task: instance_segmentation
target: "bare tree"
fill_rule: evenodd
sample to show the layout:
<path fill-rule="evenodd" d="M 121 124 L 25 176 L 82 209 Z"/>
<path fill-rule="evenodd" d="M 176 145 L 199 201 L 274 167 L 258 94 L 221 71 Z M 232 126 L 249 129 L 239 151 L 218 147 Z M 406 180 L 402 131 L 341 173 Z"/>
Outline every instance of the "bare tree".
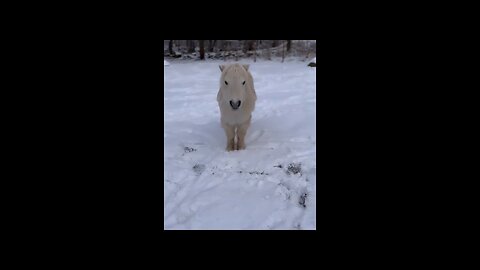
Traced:
<path fill-rule="evenodd" d="M 216 52 L 216 56 L 225 61 L 234 60 L 240 60 L 244 57 L 249 57 L 253 55 L 255 63 L 258 58 L 272 60 L 277 58 L 284 62 L 290 55 L 295 55 L 308 58 L 312 56 L 316 51 L 313 41 L 301 40 L 303 41 L 287 40 L 202 40 L 165 40 L 165 53 L 175 57 L 179 57 L 183 54 L 187 53 L 187 58 L 199 48 L 201 52 L 195 57 L 198 59 L 206 60 L 209 53 Z"/>
<path fill-rule="evenodd" d="M 257 52 L 256 51 L 258 46 L 259 40 L 256 40 L 256 45 L 254 47 L 254 62 L 256 62 L 256 58 Z"/>
<path fill-rule="evenodd" d="M 310 41 L 307 40 L 305 44 L 306 44 L 307 53 L 306 58 L 309 58 L 309 56 L 311 52 L 310 45 Z"/>
<path fill-rule="evenodd" d="M 244 53 L 248 53 L 246 52 L 253 50 L 253 47 L 255 40 L 245 40 L 243 50 Z"/>
<path fill-rule="evenodd" d="M 213 40 L 213 43 L 211 51 L 213 52 L 216 45 L 217 40 Z"/>
<path fill-rule="evenodd" d="M 224 39 L 223 44 L 223 58 L 225 62 L 226 60 L 226 55 L 227 43 Z"/>
<path fill-rule="evenodd" d="M 240 39 L 239 42 L 236 43 L 236 46 L 234 50 L 235 61 L 238 61 L 238 54 L 239 54 L 238 52 L 240 48 L 239 45 L 240 47 Z"/>
<path fill-rule="evenodd" d="M 203 60 L 205 59 L 204 53 L 205 55 L 204 40 L 199 40 L 200 57 L 201 60 Z"/>
<path fill-rule="evenodd" d="M 254 46 L 255 46 L 255 42 L 257 41 L 253 40 L 250 40 L 248 50 L 251 50 L 249 51 L 253 50 Z"/>
<path fill-rule="evenodd" d="M 195 52 L 195 40 L 187 40 L 188 53 L 192 53 Z"/>
<path fill-rule="evenodd" d="M 214 51 L 214 47 L 217 40 L 209 40 L 209 46 L 208 50 L 209 52 L 213 52 Z"/>
<path fill-rule="evenodd" d="M 172 57 L 174 55 L 173 48 L 173 40 L 171 40 L 170 39 L 168 49 L 169 49 L 169 53 Z"/>

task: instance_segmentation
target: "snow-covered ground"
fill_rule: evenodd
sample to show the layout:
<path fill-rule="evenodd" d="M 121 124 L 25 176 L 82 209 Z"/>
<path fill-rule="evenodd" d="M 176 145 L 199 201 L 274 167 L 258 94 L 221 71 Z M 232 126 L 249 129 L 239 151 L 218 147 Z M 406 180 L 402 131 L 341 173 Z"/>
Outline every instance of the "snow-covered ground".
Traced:
<path fill-rule="evenodd" d="M 257 95 L 257 103 L 246 138 L 246 150 L 225 152 L 226 136 L 220 124 L 220 115 L 216 97 L 219 87 L 220 71 L 218 65 L 226 63 L 222 61 L 172 61 L 164 73 L 164 229 L 316 229 L 316 68 L 308 67 L 305 62 L 295 61 L 276 62 L 270 61 L 238 61 L 249 65 L 253 76 Z"/>

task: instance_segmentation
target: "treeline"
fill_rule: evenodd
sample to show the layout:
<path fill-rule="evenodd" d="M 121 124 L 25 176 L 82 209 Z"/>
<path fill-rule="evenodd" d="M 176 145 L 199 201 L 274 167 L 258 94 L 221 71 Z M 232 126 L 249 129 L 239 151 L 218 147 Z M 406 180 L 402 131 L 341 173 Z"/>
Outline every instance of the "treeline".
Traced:
<path fill-rule="evenodd" d="M 185 59 L 198 59 L 203 60 L 207 58 L 212 59 L 222 59 L 226 60 L 230 58 L 234 58 L 253 57 L 255 61 L 257 57 L 264 58 L 269 60 L 273 57 L 282 57 L 282 61 L 287 56 L 304 56 L 307 58 L 316 54 L 316 41 L 308 40 L 164 40 L 164 56 Z"/>

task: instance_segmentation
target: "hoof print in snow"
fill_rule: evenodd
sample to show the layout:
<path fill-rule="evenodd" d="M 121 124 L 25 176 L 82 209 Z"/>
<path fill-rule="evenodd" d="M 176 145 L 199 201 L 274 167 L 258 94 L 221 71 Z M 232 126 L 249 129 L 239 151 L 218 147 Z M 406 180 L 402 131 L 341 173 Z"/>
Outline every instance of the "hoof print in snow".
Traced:
<path fill-rule="evenodd" d="M 303 193 L 300 197 L 299 200 L 299 204 L 305 208 L 306 208 L 306 204 L 305 200 L 306 202 L 307 193 Z"/>
<path fill-rule="evenodd" d="M 265 173 L 264 171 L 260 172 L 256 171 L 250 171 L 252 172 L 247 172 L 251 175 L 269 175 L 269 173 Z M 243 171 L 236 171 L 239 173 L 243 173 Z"/>
<path fill-rule="evenodd" d="M 184 153 L 187 153 L 196 151 L 198 150 L 190 147 L 184 147 Z"/>
<path fill-rule="evenodd" d="M 288 166 L 287 170 L 287 174 L 301 174 L 301 163 L 290 163 Z"/>
<path fill-rule="evenodd" d="M 250 175 L 254 174 L 257 175 L 268 175 L 270 174 L 263 172 L 265 171 L 260 172 L 256 171 L 249 172 Z"/>
<path fill-rule="evenodd" d="M 204 170 L 205 172 L 205 165 L 201 164 L 197 164 L 193 166 L 193 171 L 198 175 L 199 175 L 203 173 Z"/>

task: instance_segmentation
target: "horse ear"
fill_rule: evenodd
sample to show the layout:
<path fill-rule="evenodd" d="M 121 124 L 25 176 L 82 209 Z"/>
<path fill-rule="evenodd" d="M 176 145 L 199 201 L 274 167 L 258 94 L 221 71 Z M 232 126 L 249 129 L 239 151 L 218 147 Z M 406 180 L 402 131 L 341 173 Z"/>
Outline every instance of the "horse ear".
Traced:
<path fill-rule="evenodd" d="M 223 71 L 225 67 L 225 65 L 219 65 L 220 70 Z"/>
<path fill-rule="evenodd" d="M 245 70 L 249 71 L 248 70 L 249 68 L 249 64 L 246 64 L 242 66 L 246 69 Z"/>

